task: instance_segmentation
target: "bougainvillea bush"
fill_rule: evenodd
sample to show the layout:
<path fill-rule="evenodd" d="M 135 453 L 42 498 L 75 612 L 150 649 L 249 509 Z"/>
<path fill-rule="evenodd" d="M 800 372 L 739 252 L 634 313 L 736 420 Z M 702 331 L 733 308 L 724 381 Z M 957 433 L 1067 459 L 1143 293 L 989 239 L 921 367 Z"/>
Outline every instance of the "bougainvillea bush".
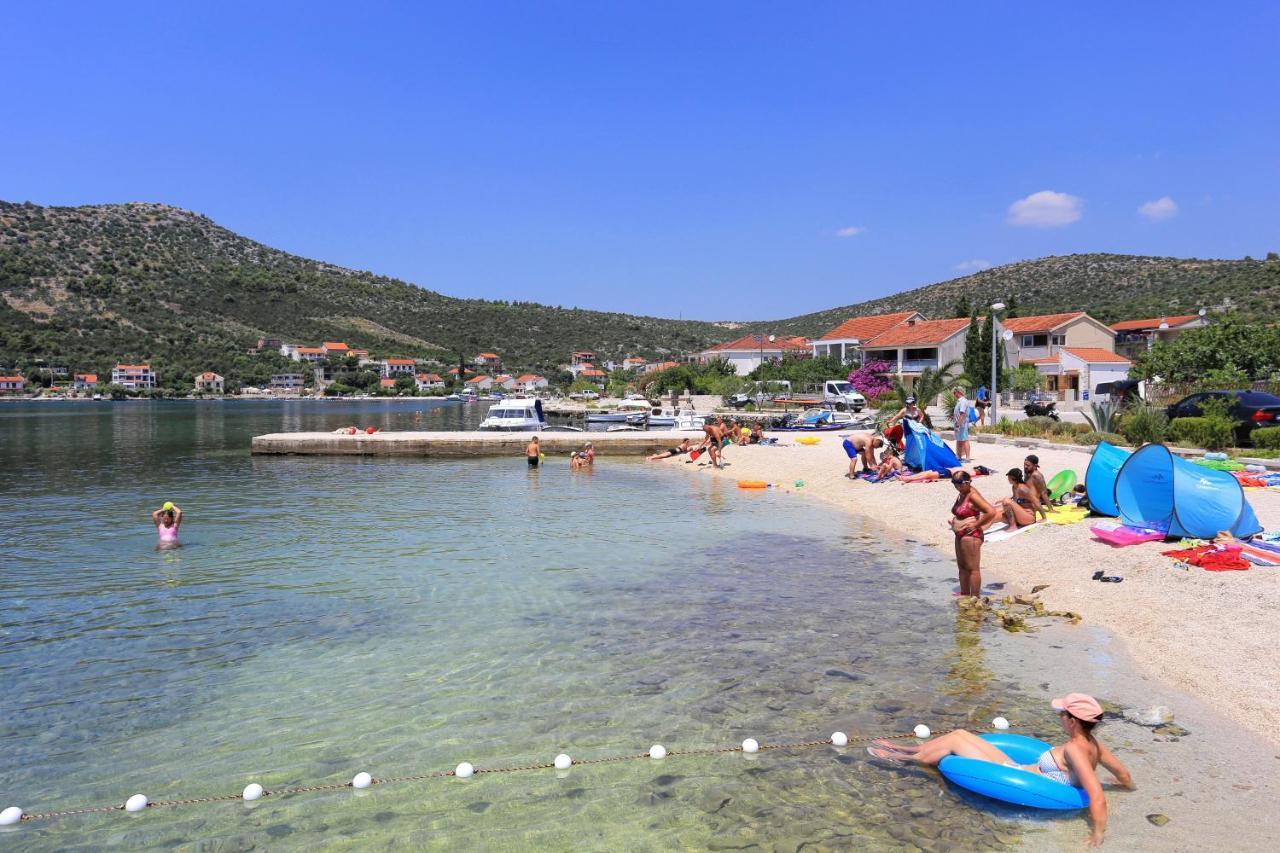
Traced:
<path fill-rule="evenodd" d="M 887 375 L 892 367 L 887 361 L 870 361 L 848 374 L 848 382 L 869 401 L 893 391 L 892 382 Z"/>

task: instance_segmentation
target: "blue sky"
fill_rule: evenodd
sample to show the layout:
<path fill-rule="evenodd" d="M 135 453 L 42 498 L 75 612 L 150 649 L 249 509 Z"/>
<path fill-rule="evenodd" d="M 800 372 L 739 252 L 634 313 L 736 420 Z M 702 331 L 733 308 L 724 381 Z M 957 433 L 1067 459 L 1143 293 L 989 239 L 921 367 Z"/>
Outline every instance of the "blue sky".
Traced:
<path fill-rule="evenodd" d="M 6 82 L 0 110 L 0 198 L 52 205 L 154 200 L 193 209 L 240 233 L 290 252 L 398 277 L 450 295 L 513 299 L 700 319 L 754 319 L 790 316 L 942 280 L 989 263 L 1088 251 L 1233 258 L 1280 250 L 1280 4 L 1115 3 L 554 3 L 80 3 L 10 3 L 0 35 Z"/>

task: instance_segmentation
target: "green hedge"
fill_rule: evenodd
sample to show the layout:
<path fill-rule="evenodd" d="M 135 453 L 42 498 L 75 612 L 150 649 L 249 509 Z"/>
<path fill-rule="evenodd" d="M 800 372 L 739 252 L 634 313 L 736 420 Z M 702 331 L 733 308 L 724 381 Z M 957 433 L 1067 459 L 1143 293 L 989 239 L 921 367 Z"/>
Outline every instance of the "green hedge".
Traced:
<path fill-rule="evenodd" d="M 1163 442 L 1168 434 L 1169 421 L 1164 411 L 1147 407 L 1138 407 L 1122 417 L 1120 424 L 1120 430 L 1130 444 L 1136 447 L 1148 442 Z"/>
<path fill-rule="evenodd" d="M 1271 449 L 1280 449 L 1280 427 L 1263 427 L 1261 428 L 1255 428 L 1251 433 L 1251 439 L 1253 444 L 1256 448 Z"/>
<path fill-rule="evenodd" d="M 1115 445 L 1123 446 L 1126 442 L 1125 437 L 1116 433 L 1088 431 L 1078 435 L 1075 438 L 1075 442 L 1082 445 L 1091 446 L 1096 445 L 1102 441 Z"/>
<path fill-rule="evenodd" d="M 1222 418 L 1210 417 L 1187 417 L 1174 419 L 1169 423 L 1168 434 L 1173 441 L 1185 441 L 1195 447 L 1210 450 L 1220 450 L 1234 445 L 1234 430 L 1230 421 Z"/>

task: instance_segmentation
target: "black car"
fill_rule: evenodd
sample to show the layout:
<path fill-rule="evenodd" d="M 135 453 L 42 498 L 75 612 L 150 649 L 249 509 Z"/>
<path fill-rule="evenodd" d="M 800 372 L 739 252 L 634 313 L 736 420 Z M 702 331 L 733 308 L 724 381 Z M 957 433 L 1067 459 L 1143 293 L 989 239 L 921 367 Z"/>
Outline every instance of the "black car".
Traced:
<path fill-rule="evenodd" d="M 1256 427 L 1280 426 L 1280 397 L 1262 392 L 1237 390 L 1204 392 L 1190 395 L 1168 407 L 1167 414 L 1170 419 L 1182 417 L 1197 417 L 1202 415 L 1201 404 L 1206 398 L 1234 399 L 1228 414 L 1237 421 L 1236 436 L 1238 446 L 1248 446 L 1251 431 Z"/>

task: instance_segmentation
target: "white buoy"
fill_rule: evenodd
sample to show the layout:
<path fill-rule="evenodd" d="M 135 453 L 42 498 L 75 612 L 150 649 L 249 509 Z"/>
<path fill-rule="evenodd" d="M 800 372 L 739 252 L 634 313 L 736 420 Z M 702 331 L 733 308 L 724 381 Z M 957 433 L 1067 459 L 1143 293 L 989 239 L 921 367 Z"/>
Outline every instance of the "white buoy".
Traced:
<path fill-rule="evenodd" d="M 566 770 L 570 768 L 572 764 L 572 758 L 567 754 L 561 753 L 554 758 L 554 767 L 559 770 Z"/>
<path fill-rule="evenodd" d="M 847 746 L 848 742 L 848 738 L 845 733 L 838 731 L 832 734 L 830 739 L 833 745 L 839 747 Z"/>
<path fill-rule="evenodd" d="M 475 772 L 473 765 L 467 762 L 463 762 L 458 764 L 454 771 L 456 778 L 470 778 Z"/>
<path fill-rule="evenodd" d="M 351 784 L 353 788 L 360 789 L 368 788 L 372 783 L 372 778 L 370 774 L 366 772 L 358 772 L 353 778 Z"/>
<path fill-rule="evenodd" d="M 919 724 L 914 727 L 913 732 L 915 736 L 920 739 L 928 739 L 931 735 L 931 730 L 927 725 Z"/>
<path fill-rule="evenodd" d="M 129 797 L 125 804 L 125 808 L 127 812 L 135 813 L 144 810 L 148 805 L 148 798 L 143 794 L 138 793 Z"/>
<path fill-rule="evenodd" d="M 654 744 L 650 749 L 648 754 L 653 759 L 662 759 L 666 757 L 667 751 L 663 745 L 659 744 Z"/>
<path fill-rule="evenodd" d="M 0 811 L 0 826 L 17 824 L 21 819 L 24 812 L 20 807 L 12 806 Z"/>
<path fill-rule="evenodd" d="M 1001 716 L 999 716 L 993 719 L 992 724 L 995 729 L 1002 730 L 1006 730 L 1010 728 L 1010 724 L 1008 720 Z"/>
<path fill-rule="evenodd" d="M 261 798 L 264 793 L 263 787 L 257 783 L 251 783 L 243 789 L 242 796 L 243 800 L 248 801 L 255 801 Z"/>
<path fill-rule="evenodd" d="M 747 738 L 742 743 L 742 752 L 749 754 L 757 753 L 759 750 L 759 744 L 754 738 Z"/>

